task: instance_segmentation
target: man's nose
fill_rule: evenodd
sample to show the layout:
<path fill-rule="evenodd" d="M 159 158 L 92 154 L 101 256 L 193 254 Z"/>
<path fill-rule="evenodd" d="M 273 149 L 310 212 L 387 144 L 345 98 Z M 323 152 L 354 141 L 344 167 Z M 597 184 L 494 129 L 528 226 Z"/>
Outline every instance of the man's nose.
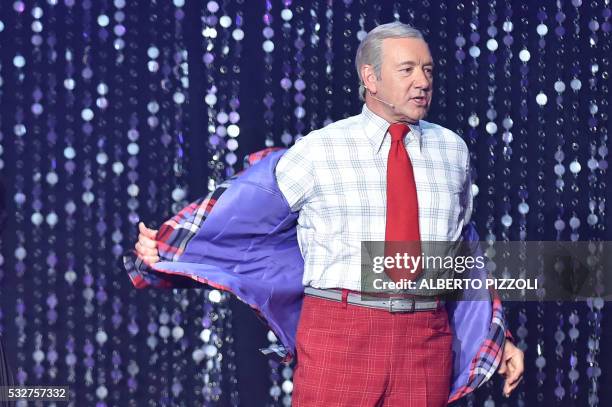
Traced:
<path fill-rule="evenodd" d="M 428 90 L 430 90 L 429 89 L 431 85 L 431 81 L 424 70 L 425 69 L 417 69 L 417 75 L 415 78 L 414 86 L 419 89 Z"/>

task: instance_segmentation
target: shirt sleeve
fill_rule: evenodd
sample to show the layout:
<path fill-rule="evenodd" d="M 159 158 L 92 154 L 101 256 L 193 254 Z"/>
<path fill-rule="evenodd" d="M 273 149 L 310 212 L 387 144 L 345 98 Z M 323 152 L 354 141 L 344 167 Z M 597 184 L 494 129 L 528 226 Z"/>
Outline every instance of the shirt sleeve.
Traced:
<path fill-rule="evenodd" d="M 280 190 L 287 201 L 292 211 L 299 211 L 306 202 L 311 198 L 314 185 L 314 169 L 312 160 L 316 152 L 314 151 L 308 135 L 300 139 L 282 156 L 277 164 L 275 171 L 276 180 Z"/>

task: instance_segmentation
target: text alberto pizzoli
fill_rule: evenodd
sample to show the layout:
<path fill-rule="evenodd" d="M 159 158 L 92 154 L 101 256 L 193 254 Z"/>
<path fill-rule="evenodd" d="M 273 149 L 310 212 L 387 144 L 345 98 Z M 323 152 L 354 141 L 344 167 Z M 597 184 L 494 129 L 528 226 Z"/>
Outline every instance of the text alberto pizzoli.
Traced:
<path fill-rule="evenodd" d="M 435 289 L 440 290 L 480 289 L 493 287 L 497 290 L 510 290 L 537 289 L 537 279 L 487 278 L 484 281 L 480 279 L 450 278 L 422 279 L 418 282 L 407 278 L 403 278 L 396 281 L 386 281 L 381 278 L 373 279 L 373 287 L 377 290 Z M 398 253 L 394 256 L 379 256 L 373 257 L 373 264 L 372 271 L 377 274 L 383 273 L 387 269 L 393 268 L 413 273 L 420 268 L 452 268 L 461 275 L 465 270 L 475 267 L 480 269 L 485 267 L 485 256 L 424 256 L 413 256 L 406 253 L 402 254 Z"/>

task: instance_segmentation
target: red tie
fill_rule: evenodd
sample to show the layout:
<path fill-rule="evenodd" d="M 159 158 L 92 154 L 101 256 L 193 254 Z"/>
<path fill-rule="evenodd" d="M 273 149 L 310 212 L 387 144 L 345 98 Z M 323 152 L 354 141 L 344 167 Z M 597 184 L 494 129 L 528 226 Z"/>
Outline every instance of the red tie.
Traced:
<path fill-rule="evenodd" d="M 410 256 L 421 256 L 421 250 L 417 193 L 412 164 L 403 141 L 405 136 L 410 130 L 406 124 L 400 123 L 393 123 L 388 129 L 392 139 L 387 164 L 387 203 L 385 240 L 388 242 L 392 241 L 413 242 L 413 243 L 385 244 L 385 256 L 395 256 L 399 252 L 402 258 L 401 268 L 390 268 L 385 271 L 395 282 L 402 278 L 413 280 L 417 278 L 422 271 L 421 262 L 413 274 L 405 268 L 403 257 L 405 252 Z M 415 263 L 409 262 L 410 267 Z"/>

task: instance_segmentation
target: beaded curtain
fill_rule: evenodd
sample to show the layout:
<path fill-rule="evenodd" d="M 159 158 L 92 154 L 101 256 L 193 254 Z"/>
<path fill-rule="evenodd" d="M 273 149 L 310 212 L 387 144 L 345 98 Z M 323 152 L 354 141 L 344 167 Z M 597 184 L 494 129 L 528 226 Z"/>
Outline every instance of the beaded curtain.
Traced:
<path fill-rule="evenodd" d="M 293 367 L 280 365 L 257 354 L 257 348 L 277 341 L 242 304 L 216 290 L 136 291 L 118 262 L 122 252 L 134 245 L 139 220 L 154 228 L 193 199 L 214 189 L 218 182 L 240 169 L 243 155 L 266 146 L 289 146 L 309 131 L 360 111 L 354 57 L 360 39 L 377 24 L 398 20 L 416 25 L 425 35 L 436 63 L 434 99 L 428 119 L 455 131 L 466 140 L 471 152 L 475 200 L 474 221 L 483 240 L 607 240 L 611 223 L 606 214 L 608 151 L 611 6 L 609 1 L 375 1 L 371 0 L 269 1 L 0 0 L 0 171 L 7 190 L 8 219 L 0 243 L 0 328 L 18 384 L 68 385 L 72 392 L 72 405 L 290 405 Z M 455 405 L 605 405 L 612 399 L 609 372 L 611 335 L 602 329 L 608 319 L 601 296 L 585 302 L 507 303 L 507 315 L 517 343 L 526 353 L 524 381 L 508 400 L 501 398 L 501 380 L 497 377 Z"/>

